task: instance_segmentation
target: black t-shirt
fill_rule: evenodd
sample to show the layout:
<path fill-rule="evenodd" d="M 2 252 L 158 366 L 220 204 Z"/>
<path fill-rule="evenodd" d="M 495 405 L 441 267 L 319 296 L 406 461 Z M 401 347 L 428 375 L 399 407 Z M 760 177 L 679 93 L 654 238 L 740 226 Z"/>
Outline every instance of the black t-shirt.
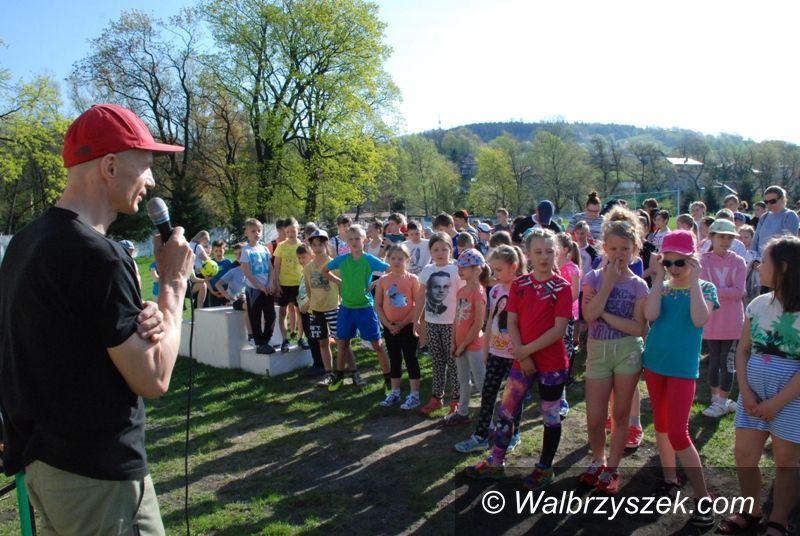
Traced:
<path fill-rule="evenodd" d="M 108 239 L 78 219 L 74 212 L 53 207 L 13 236 L 0 269 L 0 396 L 7 433 L 3 468 L 8 476 L 14 474 L 36 459 L 63 470 L 101 480 L 139 480 L 148 473 L 144 445 L 144 406 L 141 398 L 132 392 L 112 362 L 107 350 L 126 341 L 137 329 L 136 316 L 141 310 L 141 299 L 132 259 L 118 243 Z"/>
<path fill-rule="evenodd" d="M 512 234 L 512 241 L 518 244 L 522 242 L 522 235 L 529 229 L 535 226 L 536 224 L 532 215 L 529 215 L 515 224 Z M 555 221 L 551 220 L 545 227 L 556 233 L 563 232 L 563 228 Z"/>

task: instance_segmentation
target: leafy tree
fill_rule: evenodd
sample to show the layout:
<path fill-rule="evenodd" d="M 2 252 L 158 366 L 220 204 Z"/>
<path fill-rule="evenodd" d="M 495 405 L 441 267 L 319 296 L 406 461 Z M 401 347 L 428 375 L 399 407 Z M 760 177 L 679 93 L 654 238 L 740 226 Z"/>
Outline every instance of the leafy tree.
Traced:
<path fill-rule="evenodd" d="M 157 186 L 167 192 L 173 219 L 189 229 L 204 228 L 208 224 L 205 211 L 201 206 L 201 193 L 195 181 L 196 172 L 190 169 L 194 152 L 192 133 L 196 92 L 194 73 L 198 67 L 198 43 L 200 36 L 195 15 L 191 10 L 186 10 L 164 22 L 141 11 L 132 10 L 124 12 L 103 31 L 100 36 L 90 41 L 91 52 L 87 57 L 76 63 L 70 76 L 70 81 L 76 106 L 81 109 L 88 107 L 87 100 L 118 103 L 133 110 L 147 122 L 158 138 L 167 143 L 183 145 L 185 152 L 170 154 L 155 161 L 160 177 L 166 178 Z"/>
<path fill-rule="evenodd" d="M 62 104 L 57 84 L 49 78 L 40 76 L 28 83 L 10 84 L 7 76 L 4 88 L 7 92 L 0 104 L 0 109 L 4 110 L 0 119 L 0 215 L 3 233 L 12 234 L 53 204 L 65 186 L 66 176 L 61 154 L 64 135 L 68 126 L 68 120 L 58 111 Z"/>
<path fill-rule="evenodd" d="M 625 161 L 622 148 L 613 137 L 606 137 L 599 135 L 595 135 L 591 137 L 589 144 L 589 164 L 598 171 L 601 194 L 604 198 L 612 195 L 622 181 L 622 174 Z"/>
<path fill-rule="evenodd" d="M 511 166 L 506 154 L 500 149 L 484 146 L 478 150 L 477 161 L 477 174 L 475 180 L 472 184 L 468 197 L 468 205 L 472 212 L 479 214 L 493 214 L 496 208 L 510 206 L 515 193 L 516 187 Z"/>
<path fill-rule="evenodd" d="M 550 199 L 555 205 L 556 212 L 561 211 L 565 201 L 571 197 L 577 191 L 585 191 L 588 187 L 587 181 L 588 169 L 584 163 L 587 156 L 586 151 L 574 142 L 564 140 L 554 134 L 541 130 L 534 139 L 532 151 L 538 186 L 543 197 Z"/>
<path fill-rule="evenodd" d="M 437 151 L 434 142 L 421 135 L 415 135 L 404 138 L 402 142 L 398 169 L 399 181 L 404 187 L 403 196 L 408 202 L 408 212 L 412 214 L 421 214 L 425 216 L 432 216 L 442 211 L 452 212 L 458 200 L 459 176 L 451 162 Z"/>
<path fill-rule="evenodd" d="M 530 143 L 523 144 L 508 133 L 504 133 L 491 141 L 489 145 L 503 153 L 510 169 L 514 185 L 514 190 L 511 200 L 504 205 L 497 205 L 508 207 L 513 213 L 521 214 L 525 208 L 531 205 L 534 201 L 533 192 L 533 167 L 531 162 Z"/>

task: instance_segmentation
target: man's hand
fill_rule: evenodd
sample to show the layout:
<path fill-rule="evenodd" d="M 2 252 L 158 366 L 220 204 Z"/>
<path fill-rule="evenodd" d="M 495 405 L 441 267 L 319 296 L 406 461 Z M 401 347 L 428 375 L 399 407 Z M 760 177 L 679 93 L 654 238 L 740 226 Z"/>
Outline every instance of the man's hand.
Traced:
<path fill-rule="evenodd" d="M 142 310 L 136 318 L 138 324 L 137 331 L 138 335 L 143 339 L 154 343 L 160 341 L 164 336 L 165 327 L 163 322 L 164 318 L 163 314 L 159 309 L 157 303 L 152 301 L 144 301 Z"/>

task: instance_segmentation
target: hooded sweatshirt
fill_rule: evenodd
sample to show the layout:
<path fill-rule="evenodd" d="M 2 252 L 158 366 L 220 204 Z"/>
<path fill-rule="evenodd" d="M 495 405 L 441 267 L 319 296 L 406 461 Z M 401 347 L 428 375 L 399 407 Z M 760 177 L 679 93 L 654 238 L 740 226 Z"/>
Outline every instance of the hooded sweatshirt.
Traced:
<path fill-rule="evenodd" d="M 744 322 L 744 306 L 742 298 L 745 294 L 745 283 L 747 271 L 744 259 L 732 251 L 728 250 L 725 256 L 721 257 L 711 251 L 702 254 L 700 279 L 712 282 L 716 287 L 720 304 L 720 308 L 713 312 L 704 329 L 703 338 L 707 340 L 739 340 Z"/>

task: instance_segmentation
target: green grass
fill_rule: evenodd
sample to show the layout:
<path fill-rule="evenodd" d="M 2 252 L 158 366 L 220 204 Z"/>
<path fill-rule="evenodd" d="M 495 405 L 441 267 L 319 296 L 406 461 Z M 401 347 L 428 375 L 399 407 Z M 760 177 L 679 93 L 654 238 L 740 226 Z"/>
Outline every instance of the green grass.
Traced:
<path fill-rule="evenodd" d="M 318 390 L 302 370 L 274 379 L 194 364 L 189 453 L 189 510 L 192 533 L 238 536 L 249 534 L 394 534 L 399 533 L 452 534 L 454 530 L 453 503 L 454 475 L 467 464 L 481 460 L 481 454 L 467 456 L 454 452 L 452 444 L 467 437 L 472 427 L 444 429 L 437 426 L 444 409 L 430 418 L 376 406 L 384 394 L 375 356 L 356 345 L 358 360 L 371 384 L 361 389 L 346 385 L 337 393 Z M 168 395 L 147 403 L 147 452 L 168 534 L 184 534 L 184 438 L 190 359 L 179 358 Z M 717 420 L 700 415 L 710 398 L 702 370 L 689 428 L 706 466 L 733 466 L 733 415 Z M 556 463 L 580 467 L 587 463 L 582 372 L 567 393 L 573 410 L 565 422 Z M 533 466 L 541 446 L 541 418 L 534 403 L 523 414 L 523 444 L 507 459 L 510 466 Z M 638 451 L 625 457 L 624 465 L 648 471 L 639 479 L 651 483 L 657 461 L 649 402 L 642 382 L 645 443 Z M 0 534 L 19 534 L 15 498 L 0 500 Z M 150 290 L 149 259 L 139 259 L 145 298 Z M 430 358 L 423 358 L 423 396 L 430 394 Z M 583 371 L 583 356 L 579 355 L 576 370 Z M 473 415 L 480 397 L 472 397 Z"/>

